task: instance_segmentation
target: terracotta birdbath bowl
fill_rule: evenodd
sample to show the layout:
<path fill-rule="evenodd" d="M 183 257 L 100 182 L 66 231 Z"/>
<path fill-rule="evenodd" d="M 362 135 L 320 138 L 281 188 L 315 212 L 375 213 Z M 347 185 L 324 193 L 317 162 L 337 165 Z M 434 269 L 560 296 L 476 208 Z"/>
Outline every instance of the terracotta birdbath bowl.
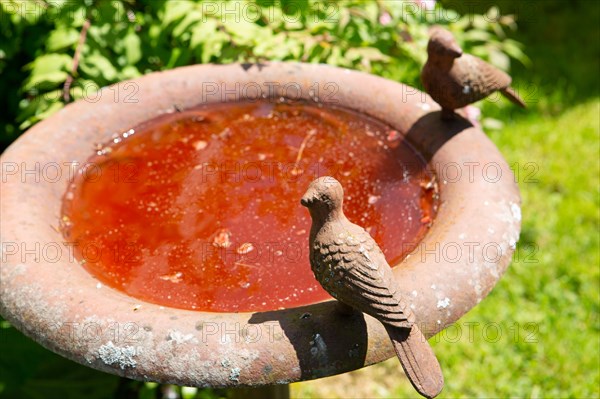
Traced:
<path fill-rule="evenodd" d="M 490 292 L 508 265 L 520 233 L 520 196 L 513 174 L 496 147 L 481 130 L 465 120 L 440 121 L 438 106 L 426 95 L 411 87 L 359 72 L 322 65 L 291 63 L 270 63 L 266 65 L 206 65 L 186 67 L 150 75 L 103 89 L 95 98 L 76 102 L 29 130 L 2 155 L 2 186 L 1 195 L 2 245 L 0 277 L 0 313 L 18 329 L 49 349 L 84 365 L 128 378 L 202 387 L 257 387 L 319 378 L 357 369 L 393 357 L 394 353 L 383 325 L 368 315 L 340 315 L 332 298 L 318 295 L 303 302 L 251 303 L 229 311 L 213 305 L 203 308 L 174 289 L 173 300 L 183 300 L 171 306 L 144 295 L 144 284 L 134 293 L 113 287 L 106 276 L 90 272 L 61 229 L 66 192 L 73 181 L 74 171 L 99 149 L 98 145 L 123 138 L 119 135 L 158 117 L 169 118 L 207 104 L 261 101 L 280 103 L 291 100 L 319 109 L 347 109 L 390 127 L 383 142 L 400 140 L 418 153 L 430 178 L 424 189 L 434 193 L 435 211 L 422 222 L 430 227 L 393 266 L 397 278 L 425 336 L 432 336 L 473 308 Z M 305 280 L 299 274 L 286 282 L 268 281 L 260 289 L 281 298 Z M 160 276 L 165 285 L 185 281 L 186 275 L 166 271 Z M 290 214 L 301 213 L 309 227 L 309 214 L 299 205 L 300 196 L 291 199 Z M 224 288 L 218 288 L 214 302 L 233 302 Z M 228 238 L 224 232 L 212 242 L 226 247 Z M 311 278 L 306 249 L 303 272 Z M 208 287 L 221 284 L 219 277 L 203 283 Z M 382 195 L 381 200 L 394 204 L 394 197 Z M 110 201 L 116 193 L 106 192 L 103 197 Z M 107 228 L 101 216 L 96 228 Z M 289 228 L 289 234 L 306 234 Z M 194 289 L 188 289 L 190 299 L 194 297 Z M 208 144 L 198 143 L 199 151 Z M 372 202 L 366 195 L 360 201 Z"/>

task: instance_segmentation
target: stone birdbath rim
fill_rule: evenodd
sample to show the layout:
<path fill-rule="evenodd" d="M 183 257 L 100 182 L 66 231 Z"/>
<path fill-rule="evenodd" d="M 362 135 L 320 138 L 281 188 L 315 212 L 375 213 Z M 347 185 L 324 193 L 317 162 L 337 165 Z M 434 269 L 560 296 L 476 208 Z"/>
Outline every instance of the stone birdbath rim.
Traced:
<path fill-rule="evenodd" d="M 72 259 L 61 234 L 50 226 L 56 225 L 72 164 L 86 162 L 94 143 L 108 141 L 114 132 L 121 132 L 175 108 L 185 109 L 204 103 L 241 100 L 256 93 L 255 89 L 226 94 L 233 87 L 257 87 L 275 98 L 292 94 L 308 101 L 329 102 L 376 117 L 398 130 L 427 158 L 428 167 L 436 172 L 440 196 L 439 212 L 430 230 L 415 250 L 393 270 L 426 336 L 431 336 L 464 315 L 490 292 L 510 262 L 520 231 L 520 196 L 512 172 L 498 150 L 480 129 L 463 120 L 441 122 L 438 107 L 428 96 L 413 88 L 372 75 L 325 65 L 276 62 L 259 65 L 197 65 L 151 74 L 101 90 L 95 101 L 77 101 L 30 129 L 2 154 L 2 165 L 58 165 L 63 177 L 58 180 L 23 178 L 22 174 L 3 167 L 1 199 L 2 239 L 2 264 L 0 270 L 0 313 L 14 326 L 50 350 L 89 367 L 130 378 L 199 387 L 227 387 L 281 384 L 323 377 L 357 369 L 395 356 L 384 327 L 368 315 L 341 316 L 333 300 L 296 308 L 252 313 L 213 313 L 170 308 L 144 302 L 102 285 Z M 58 250 L 58 257 L 27 255 L 26 249 Z M 134 93 L 138 102 L 116 101 L 114 93 Z"/>

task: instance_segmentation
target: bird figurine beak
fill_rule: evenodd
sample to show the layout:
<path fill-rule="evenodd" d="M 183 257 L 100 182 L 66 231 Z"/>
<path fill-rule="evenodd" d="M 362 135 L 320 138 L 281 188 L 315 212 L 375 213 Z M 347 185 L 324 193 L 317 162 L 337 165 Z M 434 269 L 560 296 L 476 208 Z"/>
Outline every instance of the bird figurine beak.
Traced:
<path fill-rule="evenodd" d="M 306 192 L 300 201 L 301 205 L 305 207 L 309 207 L 311 205 L 312 201 L 312 196 L 310 192 Z"/>
<path fill-rule="evenodd" d="M 455 58 L 462 56 L 463 52 L 462 48 L 458 45 L 458 44 L 454 43 L 448 47 L 447 50 L 449 54 L 450 55 Z"/>

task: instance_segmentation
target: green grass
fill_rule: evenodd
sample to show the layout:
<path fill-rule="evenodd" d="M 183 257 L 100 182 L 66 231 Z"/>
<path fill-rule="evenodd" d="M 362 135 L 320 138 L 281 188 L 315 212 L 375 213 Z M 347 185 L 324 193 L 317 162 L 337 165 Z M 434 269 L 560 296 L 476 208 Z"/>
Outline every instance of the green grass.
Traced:
<path fill-rule="evenodd" d="M 563 114 L 553 118 L 541 118 L 534 115 L 507 127 L 493 135 L 494 140 L 505 154 L 509 162 L 532 162 L 539 167 L 531 182 L 524 181 L 522 168 L 520 183 L 523 201 L 523 221 L 521 243 L 516 259 L 508 273 L 487 301 L 475 310 L 469 319 L 494 320 L 509 325 L 514 321 L 522 324 L 534 321 L 539 327 L 536 344 L 519 343 L 512 346 L 492 345 L 484 361 L 485 365 L 499 364 L 508 371 L 495 375 L 487 389 L 474 393 L 519 396 L 537 391 L 540 397 L 597 397 L 600 382 L 598 373 L 599 335 L 598 313 L 599 267 L 598 241 L 599 217 L 599 161 L 598 157 L 599 133 L 598 119 L 600 103 L 597 99 L 574 107 Z"/>
<path fill-rule="evenodd" d="M 519 182 L 522 198 L 523 221 L 521 239 L 512 264 L 490 296 L 458 322 L 462 335 L 456 343 L 457 327 L 452 327 L 431 341 L 443 367 L 446 378 L 446 386 L 441 397 L 570 397 L 583 398 L 598 397 L 600 381 L 598 365 L 600 330 L 599 317 L 599 272 L 598 233 L 600 224 L 599 211 L 599 121 L 600 101 L 594 100 L 574 107 L 563 114 L 548 118 L 533 114 L 508 124 L 491 135 L 510 163 L 519 165 Z M 396 359 L 356 372 L 353 379 L 346 376 L 329 378 L 326 384 L 319 381 L 295 384 L 293 390 L 295 397 L 343 397 L 359 390 L 357 396 L 386 397 L 413 397 L 415 393 L 406 379 L 389 378 L 400 374 L 400 367 Z M 368 385 L 346 386 L 354 380 L 364 382 Z"/>
<path fill-rule="evenodd" d="M 524 171 L 521 167 L 520 186 L 522 195 L 523 222 L 521 240 L 514 262 L 489 298 L 466 317 L 463 322 L 497 322 L 502 326 L 503 336 L 497 344 L 488 342 L 479 334 L 473 344 L 464 341 L 457 345 L 441 342 L 435 347 L 443 362 L 449 362 L 447 373 L 450 377 L 446 395 L 450 397 L 461 396 L 513 396 L 564 397 L 598 397 L 599 376 L 598 372 L 599 334 L 598 311 L 599 269 L 598 240 L 599 218 L 598 182 L 600 178 L 598 162 L 598 119 L 600 102 L 595 100 L 578 106 L 555 118 L 531 117 L 507 126 L 492 136 L 511 164 L 529 162 L 539 166 L 532 181 L 524 181 Z M 524 328 L 528 322 L 539 328 L 530 338 L 538 342 L 527 342 Z M 514 322 L 521 326 L 521 336 L 516 341 L 510 329 Z M 451 377 L 455 372 L 458 377 L 456 381 Z"/>
<path fill-rule="evenodd" d="M 455 340 L 457 328 L 453 327 L 430 340 L 442 365 L 447 383 L 440 397 L 600 398 L 600 234 L 600 108 L 598 71 L 600 67 L 598 19 L 600 8 L 595 2 L 585 1 L 574 2 L 542 1 L 524 7 L 522 2 L 500 1 L 502 12 L 520 11 L 521 22 L 515 38 L 526 45 L 525 50 L 532 61 L 532 66 L 513 68 L 514 85 L 532 102 L 527 110 L 519 110 L 507 102 L 481 104 L 483 116 L 503 121 L 501 130 L 486 130 L 511 165 L 517 165 L 523 217 L 521 237 L 512 264 L 491 294 L 458 322 L 462 333 L 459 342 Z M 296 398 L 415 397 L 416 393 L 405 378 L 398 378 L 402 371 L 396 358 L 343 376 L 294 384 L 291 389 Z M 479 6 L 483 11 L 490 6 L 483 1 Z"/>

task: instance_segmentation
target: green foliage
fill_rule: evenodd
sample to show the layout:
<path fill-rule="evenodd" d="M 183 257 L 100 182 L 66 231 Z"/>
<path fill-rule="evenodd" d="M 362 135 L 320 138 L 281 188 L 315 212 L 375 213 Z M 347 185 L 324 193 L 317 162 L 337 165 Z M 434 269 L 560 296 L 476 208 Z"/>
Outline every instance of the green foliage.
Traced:
<path fill-rule="evenodd" d="M 425 12 L 413 3 L 397 1 L 375 1 L 349 0 L 334 2 L 325 0 L 281 1 L 246 0 L 209 2 L 178 0 L 163 2 L 148 0 L 97 0 L 75 1 L 3 0 L 0 4 L 0 72 L 3 76 L 0 88 L 6 95 L 8 113 L 0 120 L 1 138 L 5 144 L 13 140 L 19 133 L 62 108 L 65 102 L 90 97 L 101 87 L 148 73 L 196 63 L 257 62 L 267 60 L 283 60 L 330 64 L 371 72 L 419 87 L 419 70 L 424 61 L 428 27 L 434 23 L 448 25 L 465 48 L 508 70 L 511 58 L 527 62 L 518 42 L 507 38 L 505 32 L 514 28 L 514 19 L 509 16 L 497 17 L 498 10 L 492 7 L 486 17 L 475 15 L 460 16 L 451 10 L 436 9 Z M 86 19 L 91 23 L 83 44 L 79 44 Z M 74 70 L 74 56 L 79 45 L 81 55 Z M 73 80 L 65 96 L 64 85 L 72 74 Z"/>
<path fill-rule="evenodd" d="M 50 397 L 69 399 L 87 398 L 92 399 L 105 399 L 112 398 L 119 382 L 119 377 L 99 372 L 79 365 L 47 350 L 36 344 L 5 322 L 0 320 L 0 399 L 8 398 L 46 399 Z"/>
<path fill-rule="evenodd" d="M 45 349 L 25 336 L 0 317 L 0 399 L 46 399 L 50 398 L 73 399 L 126 399 L 155 399 L 162 391 L 162 397 L 174 397 L 166 395 L 167 391 L 182 399 L 223 399 L 227 397 L 226 390 L 201 388 L 181 387 L 170 385 L 162 385 L 151 382 L 141 382 L 130 380 L 82 366 Z"/>

